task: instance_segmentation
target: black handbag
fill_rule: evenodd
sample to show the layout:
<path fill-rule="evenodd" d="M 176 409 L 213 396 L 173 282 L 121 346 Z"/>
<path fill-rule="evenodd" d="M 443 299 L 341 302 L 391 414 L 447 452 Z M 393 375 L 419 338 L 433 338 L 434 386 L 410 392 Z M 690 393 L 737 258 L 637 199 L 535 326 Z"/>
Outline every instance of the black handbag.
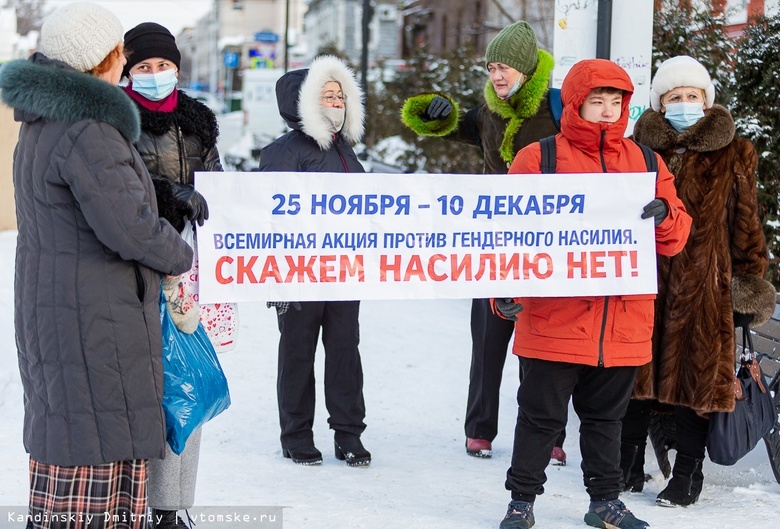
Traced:
<path fill-rule="evenodd" d="M 771 395 L 768 390 L 768 384 L 756 358 L 749 329 L 746 325 L 743 329 L 743 350 L 734 383 L 735 395 L 735 408 L 733 412 L 715 412 L 710 414 L 709 427 L 707 438 L 707 450 L 710 460 L 717 464 L 730 466 L 749 453 L 772 428 L 775 420 L 775 413 Z"/>

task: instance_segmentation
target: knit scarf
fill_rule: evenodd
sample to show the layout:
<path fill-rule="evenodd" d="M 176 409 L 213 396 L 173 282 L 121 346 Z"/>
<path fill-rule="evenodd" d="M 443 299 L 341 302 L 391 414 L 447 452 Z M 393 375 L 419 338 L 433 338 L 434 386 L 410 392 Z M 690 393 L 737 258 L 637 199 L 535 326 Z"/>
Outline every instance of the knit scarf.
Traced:
<path fill-rule="evenodd" d="M 176 110 L 178 102 L 178 90 L 174 89 L 170 95 L 159 101 L 152 101 L 132 90 L 132 82 L 124 87 L 124 91 L 135 101 L 147 109 L 154 112 L 172 112 Z"/>

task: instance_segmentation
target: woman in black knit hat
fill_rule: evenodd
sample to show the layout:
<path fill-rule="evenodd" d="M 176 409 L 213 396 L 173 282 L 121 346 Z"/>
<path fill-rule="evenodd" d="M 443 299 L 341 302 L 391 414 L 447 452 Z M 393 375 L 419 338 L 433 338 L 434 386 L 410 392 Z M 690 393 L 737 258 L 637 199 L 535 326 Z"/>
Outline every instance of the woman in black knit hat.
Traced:
<path fill-rule="evenodd" d="M 153 178 L 161 216 L 167 219 L 180 232 L 191 227 L 186 221 L 202 226 L 209 214 L 206 201 L 194 187 L 194 171 L 222 171 L 217 147 L 218 125 L 214 113 L 206 106 L 177 89 L 178 77 L 181 56 L 173 36 L 164 26 L 147 21 L 125 32 L 124 41 L 128 59 L 123 72 L 130 82 L 124 89 L 137 105 L 141 118 L 141 135 L 136 146 Z M 184 524 L 175 511 L 189 508 L 193 505 L 198 464 L 201 430 L 193 433 L 181 455 L 176 455 L 167 447 L 165 460 L 150 460 L 148 490 L 149 504 L 153 511 L 152 528 L 184 528 Z M 197 327 L 200 310 L 191 310 L 177 316 L 172 309 L 171 314 L 178 328 L 184 332 L 192 332 Z M 162 282 L 167 295 L 178 292 L 179 277 Z"/>

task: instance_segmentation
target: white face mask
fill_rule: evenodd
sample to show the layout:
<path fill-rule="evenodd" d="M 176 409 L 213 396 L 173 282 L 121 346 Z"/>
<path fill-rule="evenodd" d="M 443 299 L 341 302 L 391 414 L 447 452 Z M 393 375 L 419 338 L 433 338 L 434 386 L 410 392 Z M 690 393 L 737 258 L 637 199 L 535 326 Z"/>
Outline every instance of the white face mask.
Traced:
<path fill-rule="evenodd" d="M 704 111 L 701 103 L 689 102 L 681 102 L 679 103 L 671 103 L 666 105 L 665 118 L 671 124 L 673 128 L 679 132 L 683 132 L 696 123 L 704 117 Z"/>
<path fill-rule="evenodd" d="M 334 134 L 339 132 L 344 124 L 346 108 L 340 108 L 322 107 L 323 115 L 329 126 L 329 131 Z"/>
<path fill-rule="evenodd" d="M 132 90 L 152 101 L 159 101 L 165 98 L 172 93 L 175 88 L 178 81 L 176 75 L 177 71 L 174 67 L 170 69 L 151 74 L 132 74 Z"/>

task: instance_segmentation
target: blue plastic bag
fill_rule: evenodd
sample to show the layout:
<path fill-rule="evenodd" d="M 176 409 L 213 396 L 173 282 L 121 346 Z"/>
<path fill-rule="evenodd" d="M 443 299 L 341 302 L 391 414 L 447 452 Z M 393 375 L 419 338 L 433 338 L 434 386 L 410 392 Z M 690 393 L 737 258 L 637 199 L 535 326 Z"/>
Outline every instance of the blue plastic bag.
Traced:
<path fill-rule="evenodd" d="M 160 302 L 163 348 L 164 388 L 162 403 L 165 415 L 167 441 L 175 454 L 181 454 L 189 437 L 194 431 L 229 407 L 231 402 L 226 378 L 223 372 L 212 344 L 201 323 L 193 334 L 182 333 L 176 328 L 168 311 L 165 298 L 161 291 Z"/>

